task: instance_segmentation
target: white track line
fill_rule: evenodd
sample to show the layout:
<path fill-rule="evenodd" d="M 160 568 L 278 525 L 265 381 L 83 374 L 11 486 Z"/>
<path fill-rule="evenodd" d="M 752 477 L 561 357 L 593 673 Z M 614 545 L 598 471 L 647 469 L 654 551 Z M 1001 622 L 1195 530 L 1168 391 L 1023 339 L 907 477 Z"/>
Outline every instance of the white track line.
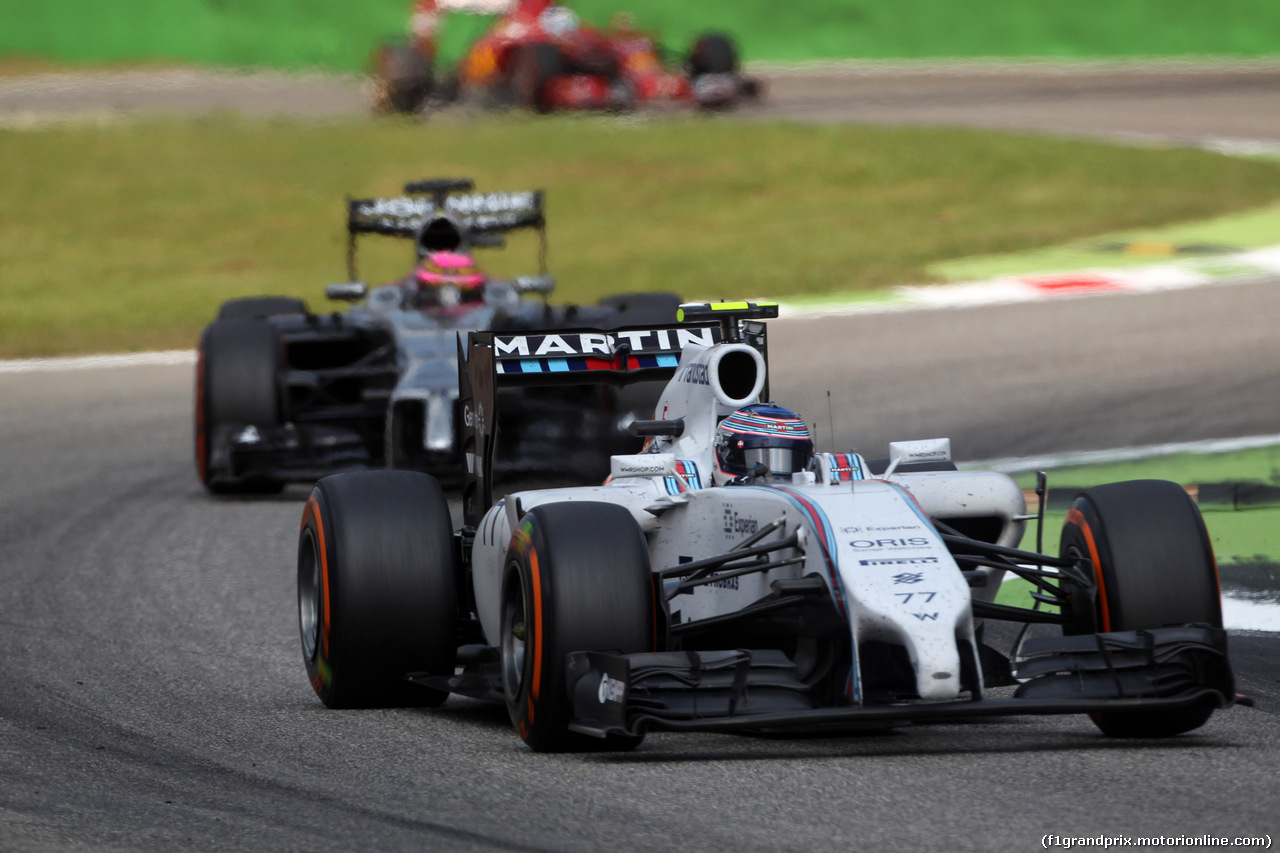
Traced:
<path fill-rule="evenodd" d="M 145 366 L 186 365 L 195 364 L 196 351 L 181 350 L 119 354 L 106 354 L 83 356 L 0 360 L 0 373 L 62 372 L 95 369 Z"/>
<path fill-rule="evenodd" d="M 1140 294 L 1202 287 L 1247 283 L 1265 276 L 1280 275 L 1280 245 L 1210 257 L 1178 259 L 1142 266 L 1112 268 L 1102 267 L 1065 272 L 1051 272 L 1001 276 L 985 280 L 922 286 L 899 286 L 885 292 L 880 299 L 861 302 L 821 301 L 781 302 L 780 318 L 799 320 L 829 316 L 942 309 L 968 308 L 1069 298 L 1094 297 L 1119 294 Z M 1233 273 L 1222 274 L 1223 267 L 1234 267 Z"/>
<path fill-rule="evenodd" d="M 991 470 L 1012 473 L 1085 465 L 1104 464 L 1139 460 L 1182 453 L 1199 454 L 1224 453 L 1280 445 L 1280 435 L 1262 435 L 1235 438 L 1203 440 L 1191 442 L 1169 443 L 1094 451 L 1083 451 L 1027 457 L 1014 457 L 962 463 L 960 467 L 967 469 Z"/>

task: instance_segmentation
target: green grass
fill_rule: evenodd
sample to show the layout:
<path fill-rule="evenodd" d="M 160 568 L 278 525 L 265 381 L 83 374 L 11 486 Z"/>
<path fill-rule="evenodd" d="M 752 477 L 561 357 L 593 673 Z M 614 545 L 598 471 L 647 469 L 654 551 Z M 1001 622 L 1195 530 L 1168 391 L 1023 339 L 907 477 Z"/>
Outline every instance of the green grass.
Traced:
<path fill-rule="evenodd" d="M 1167 479 L 1184 484 L 1250 482 L 1280 485 L 1280 445 L 1267 446 L 1221 453 L 1177 453 L 1136 460 L 1092 465 L 1076 465 L 1050 469 L 1047 473 L 1050 492 L 1064 492 L 1108 482 L 1137 479 Z M 1022 488 L 1033 488 L 1035 481 L 1035 472 L 1023 472 L 1012 475 Z"/>
<path fill-rule="evenodd" d="M 971 281 L 1001 276 L 1100 268 L 1130 267 L 1177 261 L 1211 273 L 1228 271 L 1232 260 L 1220 256 L 1280 244 L 1280 204 L 1197 222 L 1184 223 L 1161 229 L 1129 231 L 1096 236 L 1074 243 L 1012 254 L 963 258 L 931 265 L 928 272 L 949 281 Z M 1213 247 L 1216 251 L 1199 254 L 1172 251 L 1179 247 Z M 1120 251 L 1120 246 L 1133 246 L 1133 251 Z"/>
<path fill-rule="evenodd" d="M 1089 0 L 1058 4 L 1035 0 L 1005 0 L 996 6 L 985 0 L 805 0 L 781 6 L 772 0 L 635 0 L 621 5 L 615 0 L 570 0 L 568 5 L 589 21 L 605 25 L 620 8 L 634 13 L 637 27 L 656 31 L 671 50 L 685 52 L 697 33 L 713 29 L 733 33 L 747 59 L 794 61 L 827 58 L 1012 57 L 1109 57 L 1215 55 L 1254 56 L 1280 53 L 1280 5 L 1270 0 Z M 347 71 L 364 70 L 372 47 L 380 40 L 405 34 L 410 0 L 305 0 L 114 0 L 108 3 L 77 0 L 1 3 L 0 54 L 26 54 L 76 61 L 167 59 L 221 65 L 318 66 Z"/>
<path fill-rule="evenodd" d="M 470 175 L 484 189 L 547 188 L 552 271 L 560 281 L 559 298 L 578 302 L 625 290 L 676 290 L 691 298 L 790 297 L 927 281 L 929 264 L 966 255 L 1019 251 L 1109 232 L 1204 218 L 1280 201 L 1280 165 L 1191 150 L 1140 150 L 1094 142 L 976 131 L 723 122 L 695 117 L 665 119 L 581 117 L 448 119 L 436 122 L 255 120 L 219 115 L 193 119 L 155 119 L 0 130 L 0 342 L 0 356 L 188 347 L 224 298 L 265 292 L 301 295 L 319 306 L 324 283 L 344 278 L 344 195 L 393 194 L 406 178 Z M 371 238 L 361 250 L 362 272 L 374 282 L 403 274 L 411 260 L 406 243 Z M 483 257 L 499 273 L 530 272 L 536 260 L 531 239 Z"/>
<path fill-rule="evenodd" d="M 1201 454 L 1182 453 L 1129 462 L 1069 467 L 1049 470 L 1049 490 L 1065 496 L 1099 484 L 1135 479 L 1166 479 L 1186 485 L 1213 483 L 1241 483 L 1280 484 L 1280 445 L 1225 453 Z M 1200 506 L 1225 586 L 1247 588 L 1261 584 L 1274 588 L 1275 579 L 1280 577 L 1280 506 L 1265 506 L 1236 510 L 1226 506 Z M 1065 511 L 1048 511 L 1044 519 L 1044 553 L 1056 554 Z M 1003 585 L 998 600 L 1003 603 L 1030 607 L 1030 583 L 1013 581 Z M 1029 524 L 1021 548 L 1035 551 L 1035 522 Z M 1013 475 L 1022 488 L 1034 487 L 1034 472 Z"/>
<path fill-rule="evenodd" d="M 1205 509 L 1203 515 L 1213 548 L 1224 587 L 1248 589 L 1262 587 L 1274 590 L 1280 578 L 1280 507 L 1265 507 L 1238 511 Z M 1019 579 L 1003 584 L 997 599 L 999 603 L 1017 606 L 1032 606 L 1031 585 Z M 1065 516 L 1063 512 L 1048 512 L 1045 518 L 1044 553 L 1057 555 L 1060 532 Z M 1035 527 L 1033 521 L 1028 528 L 1021 547 L 1035 551 Z"/>

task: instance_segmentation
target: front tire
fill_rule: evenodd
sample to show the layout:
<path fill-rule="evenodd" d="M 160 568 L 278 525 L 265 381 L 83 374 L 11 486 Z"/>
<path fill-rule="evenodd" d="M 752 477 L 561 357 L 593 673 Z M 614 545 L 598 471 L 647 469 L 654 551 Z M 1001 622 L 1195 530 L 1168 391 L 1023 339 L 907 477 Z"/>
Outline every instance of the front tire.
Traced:
<path fill-rule="evenodd" d="M 615 736 L 599 739 L 568 730 L 573 714 L 565 656 L 574 651 L 615 651 L 623 654 L 650 651 L 654 645 L 654 602 L 648 548 L 638 525 L 625 508 L 608 503 L 568 502 L 540 505 L 526 513 L 513 535 L 507 555 L 502 601 L 501 643 L 503 682 L 509 713 L 518 733 L 529 746 L 539 752 L 633 749 L 644 736 Z"/>
<path fill-rule="evenodd" d="M 1180 486 L 1168 481 L 1142 480 L 1103 485 L 1083 492 L 1073 501 L 1063 528 L 1060 549 L 1062 557 L 1088 558 L 1094 567 L 1097 594 L 1091 599 L 1083 590 L 1069 589 L 1069 601 L 1064 610 L 1071 620 L 1064 629 L 1068 634 L 1139 630 L 1199 622 L 1222 628 L 1220 587 L 1212 546 L 1198 508 Z M 1168 737 L 1198 728 L 1210 718 L 1213 708 L 1192 707 L 1174 710 L 1100 713 L 1090 715 L 1104 734 L 1114 737 Z"/>
<path fill-rule="evenodd" d="M 404 681 L 407 672 L 452 675 L 456 658 L 458 614 L 458 577 L 449 510 L 441 486 L 427 474 L 399 471 L 367 471 L 330 476 L 318 481 L 303 511 L 297 567 L 299 622 L 304 662 L 312 687 L 325 705 L 334 708 L 434 706 L 443 703 L 448 693 Z"/>

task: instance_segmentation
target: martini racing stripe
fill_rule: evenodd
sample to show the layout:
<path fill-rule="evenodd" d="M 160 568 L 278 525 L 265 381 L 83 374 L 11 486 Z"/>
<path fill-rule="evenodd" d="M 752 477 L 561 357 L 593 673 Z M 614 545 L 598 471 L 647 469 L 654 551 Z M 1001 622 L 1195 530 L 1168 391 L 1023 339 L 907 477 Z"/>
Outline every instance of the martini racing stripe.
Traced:
<path fill-rule="evenodd" d="M 751 488 L 763 488 L 784 494 L 808 519 L 821 549 L 832 587 L 835 603 L 841 615 L 848 618 L 840 577 L 837 567 L 837 553 L 834 533 L 830 523 L 822 509 L 802 494 L 786 487 L 775 486 L 773 487 L 747 487 Z M 857 704 L 862 702 L 859 675 L 858 645 L 854 642 L 852 652 L 853 656 L 849 675 L 846 681 L 845 694 L 851 702 Z"/>
<path fill-rule="evenodd" d="M 801 439 L 810 438 L 810 433 L 803 423 L 793 423 L 794 418 L 781 419 L 764 416 L 740 409 L 724 419 L 721 425 L 739 435 L 746 434 L 770 437 L 780 435 Z"/>
<path fill-rule="evenodd" d="M 497 373 L 502 375 L 580 372 L 596 370 L 634 370 L 648 368 L 675 367 L 678 363 L 679 357 L 675 355 L 642 355 L 628 357 L 624 366 L 614 359 L 588 358 L 533 358 L 513 360 L 499 360 L 496 365 Z"/>
<path fill-rule="evenodd" d="M 698 490 L 702 488 L 702 481 L 695 461 L 690 459 L 678 459 L 675 463 L 675 476 L 666 476 L 664 481 L 668 494 L 672 495 L 687 491 Z"/>
<path fill-rule="evenodd" d="M 836 542 L 831 524 L 822 509 L 801 494 L 788 488 L 776 485 L 771 487 L 757 486 L 734 487 L 757 489 L 785 495 L 792 504 L 807 518 L 819 544 L 833 589 L 835 602 L 841 615 L 847 615 L 839 573 L 836 568 L 837 560 Z"/>
<path fill-rule="evenodd" d="M 907 505 L 911 508 L 914 513 L 921 521 L 925 528 L 937 536 L 941 535 L 937 530 L 932 521 L 923 511 L 914 495 L 908 490 L 899 484 L 891 481 L 882 480 L 903 496 Z"/>

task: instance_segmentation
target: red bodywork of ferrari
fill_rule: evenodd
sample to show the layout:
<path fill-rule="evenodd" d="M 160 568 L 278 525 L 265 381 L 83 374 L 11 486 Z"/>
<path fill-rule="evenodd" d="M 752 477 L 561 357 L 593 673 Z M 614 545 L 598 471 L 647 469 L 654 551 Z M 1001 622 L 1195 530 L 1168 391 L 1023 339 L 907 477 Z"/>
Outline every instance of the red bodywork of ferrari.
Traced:
<path fill-rule="evenodd" d="M 460 93 L 488 92 L 517 105 L 545 111 L 561 109 L 627 109 L 641 104 L 682 103 L 716 108 L 757 94 L 758 85 L 739 76 L 734 48 L 724 36 L 709 34 L 698 39 L 683 69 L 675 70 L 663 64 L 653 37 L 632 27 L 630 16 L 620 13 L 606 30 L 582 22 L 569 8 L 552 0 L 516 0 L 468 50 L 455 73 Z M 442 19 L 438 0 L 418 0 L 413 15 L 417 49 L 422 55 L 435 56 L 434 43 Z"/>

